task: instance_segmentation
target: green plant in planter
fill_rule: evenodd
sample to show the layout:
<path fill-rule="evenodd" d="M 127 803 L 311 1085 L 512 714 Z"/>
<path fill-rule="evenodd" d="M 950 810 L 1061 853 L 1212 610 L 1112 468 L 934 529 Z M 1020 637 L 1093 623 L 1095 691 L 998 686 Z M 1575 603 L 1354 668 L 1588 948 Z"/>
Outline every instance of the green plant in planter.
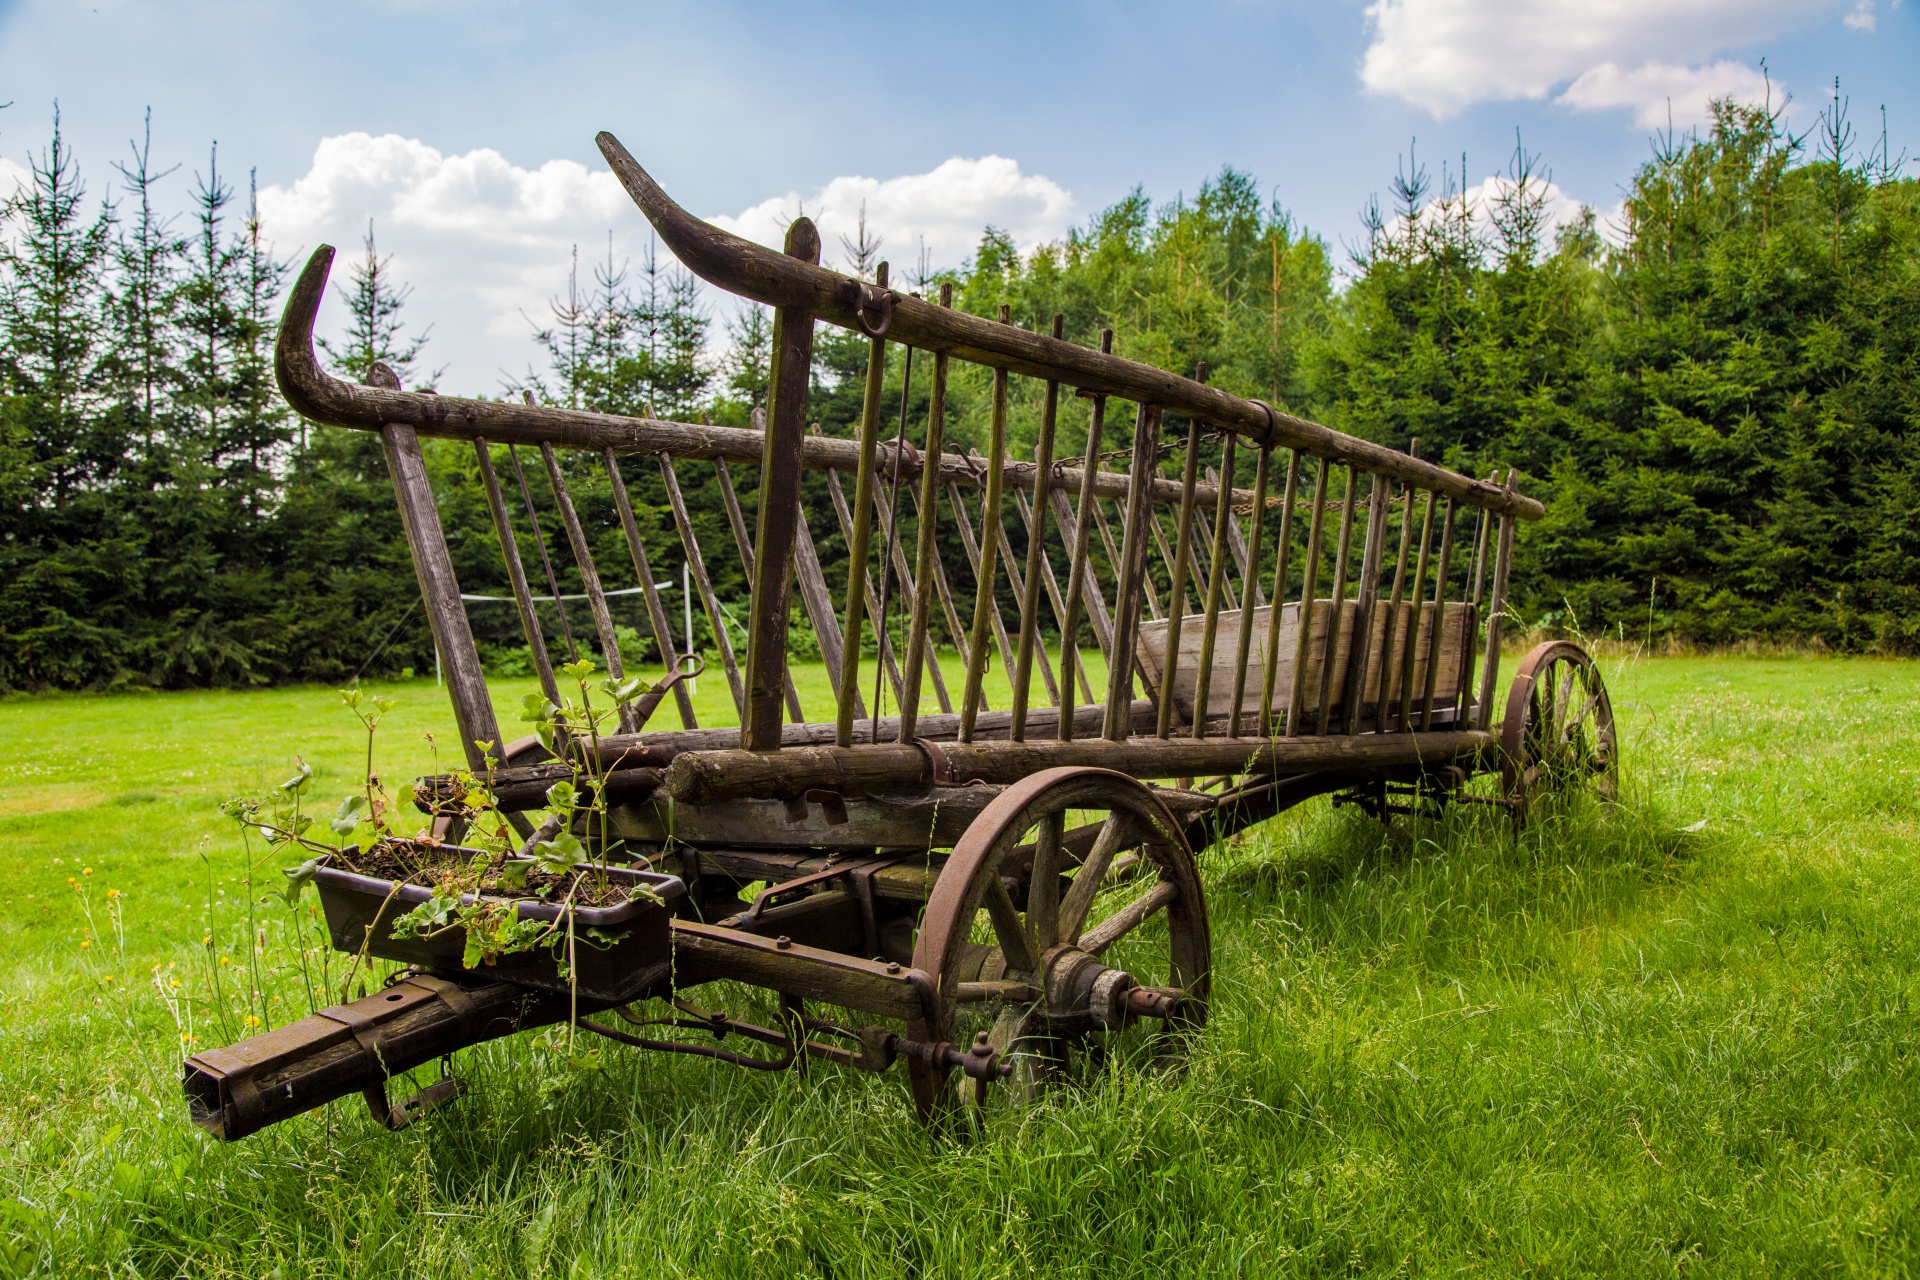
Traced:
<path fill-rule="evenodd" d="M 547 791 L 548 814 L 516 850 L 513 831 L 493 792 L 496 743 L 478 742 L 486 773 L 456 768 L 432 805 L 435 814 L 457 816 L 466 833 L 460 846 L 441 844 L 425 826 L 403 831 L 403 814 L 418 812 L 411 783 L 390 794 L 374 769 L 375 740 L 382 717 L 395 706 L 392 699 L 342 689 L 342 701 L 364 726 L 367 741 L 363 783 L 320 818 L 312 802 L 313 769 L 305 762 L 266 799 L 234 798 L 221 809 L 264 838 L 270 852 L 298 851 L 309 856 L 284 871 L 290 905 L 327 860 L 351 867 L 378 860 L 368 872 L 394 880 L 394 893 L 406 883 L 428 884 L 432 896 L 393 921 L 394 936 L 428 938 L 456 929 L 464 931 L 463 963 L 470 968 L 544 945 L 553 950 L 561 977 L 570 978 L 578 946 L 609 947 L 622 935 L 575 927 L 569 906 L 583 897 L 596 902 L 607 896 L 611 835 L 603 785 L 620 758 L 603 759 L 602 734 L 625 706 L 654 688 L 641 678 L 595 679 L 596 665 L 584 659 L 561 668 L 579 691 L 555 702 L 530 694 L 523 715 L 545 747 L 570 771 Z M 530 896 L 549 900 L 558 892 L 562 909 L 555 921 L 521 919 L 518 900 Z M 644 886 L 621 885 L 620 891 L 654 897 Z M 331 842 L 315 829 L 323 819 Z M 351 987 L 351 968 L 341 990 Z"/>

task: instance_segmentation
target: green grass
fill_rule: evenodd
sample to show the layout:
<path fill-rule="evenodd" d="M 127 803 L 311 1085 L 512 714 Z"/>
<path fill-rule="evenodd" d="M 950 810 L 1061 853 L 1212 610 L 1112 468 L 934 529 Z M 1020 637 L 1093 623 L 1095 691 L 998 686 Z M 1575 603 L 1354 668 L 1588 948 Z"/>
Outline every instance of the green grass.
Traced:
<path fill-rule="evenodd" d="M 1916 1269 L 1916 984 L 1920 882 L 1915 877 L 1918 665 L 1864 660 L 1664 659 L 1606 664 L 1623 724 L 1628 776 L 1621 810 L 1565 812 L 1514 841 L 1491 814 L 1383 829 L 1321 800 L 1203 857 L 1216 943 L 1215 1014 L 1184 1077 L 1117 1076 L 997 1118 L 970 1144 L 935 1143 L 913 1122 L 900 1079 L 826 1069 L 777 1077 L 610 1047 L 596 1070 L 575 1069 L 525 1036 L 462 1054 L 469 1098 L 396 1136 L 375 1129 L 356 1099 L 235 1144 L 214 1144 L 187 1123 L 177 1084 L 182 1034 L 222 1038 L 206 997 L 217 974 L 231 1024 L 256 981 L 270 1016 L 304 1012 L 296 925 L 278 904 L 250 907 L 243 854 L 216 801 L 277 783 L 302 750 L 327 794 L 345 789 L 359 763 L 354 725 L 325 689 L 0 702 L 0 837 L 15 864 L 0 980 L 11 1031 L 0 1059 L 0 1134 L 6 1145 L 1 1270 L 156 1276 L 758 1276 L 1302 1274 L 1907 1274 Z M 421 733 L 453 734 L 431 682 L 414 682 L 382 731 L 381 769 L 399 778 L 429 763 Z M 723 696 L 717 672 L 700 683 L 703 703 Z"/>

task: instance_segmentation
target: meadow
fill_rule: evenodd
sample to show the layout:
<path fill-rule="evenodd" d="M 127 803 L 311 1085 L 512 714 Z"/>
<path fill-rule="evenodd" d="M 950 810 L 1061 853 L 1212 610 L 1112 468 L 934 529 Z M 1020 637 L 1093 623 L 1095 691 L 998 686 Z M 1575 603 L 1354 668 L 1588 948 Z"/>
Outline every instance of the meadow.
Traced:
<path fill-rule="evenodd" d="M 1920 1076 L 1916 1074 L 1920 664 L 1859 658 L 1609 658 L 1626 754 L 1622 805 L 1556 810 L 1519 837 L 1485 810 L 1382 825 L 1319 800 L 1202 857 L 1215 938 L 1215 1007 L 1189 1068 L 1178 1077 L 1118 1074 L 991 1117 L 969 1142 L 937 1142 L 914 1122 L 902 1079 L 826 1068 L 772 1076 L 619 1048 L 569 1058 L 527 1035 L 460 1054 L 468 1096 L 398 1135 L 378 1130 L 356 1098 L 231 1145 L 189 1125 L 178 1085 L 183 1053 L 304 1014 L 320 961 L 309 897 L 290 911 L 275 862 L 246 849 L 219 801 L 272 788 L 304 756 L 323 799 L 352 785 L 365 740 L 333 690 L 310 688 L 0 701 L 0 844 L 13 860 L 0 979 L 10 1032 L 0 1055 L 0 1274 L 233 1277 L 1426 1275 L 1905 1275 L 1920 1269 Z M 430 679 L 368 688 L 398 700 L 378 734 L 379 771 L 398 781 L 454 753 L 450 714 Z M 713 709 L 725 686 L 709 677 L 699 695 Z M 500 688 L 505 723 L 522 689 Z"/>

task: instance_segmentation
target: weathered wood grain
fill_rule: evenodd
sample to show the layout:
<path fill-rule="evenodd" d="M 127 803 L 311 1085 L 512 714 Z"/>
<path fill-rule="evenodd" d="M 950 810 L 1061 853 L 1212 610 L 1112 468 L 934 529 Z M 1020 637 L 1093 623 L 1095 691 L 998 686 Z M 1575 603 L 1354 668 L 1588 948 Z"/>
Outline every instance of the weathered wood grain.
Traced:
<path fill-rule="evenodd" d="M 1282 608 L 1275 712 L 1287 710 L 1279 693 L 1298 688 L 1308 722 L 1315 722 L 1324 695 L 1331 716 L 1345 710 L 1351 683 L 1344 677 L 1358 630 L 1359 603 L 1319 599 L 1311 612 L 1306 646 L 1298 644 L 1299 602 L 1290 602 Z M 1206 707 L 1209 720 L 1228 717 L 1233 708 L 1234 673 L 1231 668 L 1238 658 L 1243 609 L 1219 613 L 1213 670 Z M 1445 706 L 1458 690 L 1459 658 L 1470 610 L 1461 602 L 1447 602 L 1434 695 L 1435 706 Z M 1203 639 L 1196 628 L 1183 632 L 1171 687 L 1176 710 L 1183 723 L 1193 719 Z M 1266 682 L 1265 660 L 1274 647 L 1268 632 L 1272 606 L 1253 611 L 1247 677 L 1240 709 L 1243 714 L 1259 711 L 1258 689 Z M 1385 653 L 1399 654 L 1414 610 L 1405 604 L 1396 610 L 1375 609 L 1370 623 L 1366 665 L 1372 670 Z M 1168 621 L 1142 622 L 1138 645 L 1139 659 L 1157 678 L 1166 665 Z M 1433 604 L 1422 604 L 1411 684 L 1418 702 L 1426 681 L 1431 651 Z M 1389 675 L 1387 697 L 1391 703 L 1400 697 L 1403 673 L 1397 666 Z M 1330 665 L 1325 658 L 1330 619 L 1340 619 Z M 1294 659 L 1304 649 L 1307 660 L 1299 681 L 1294 680 Z"/>

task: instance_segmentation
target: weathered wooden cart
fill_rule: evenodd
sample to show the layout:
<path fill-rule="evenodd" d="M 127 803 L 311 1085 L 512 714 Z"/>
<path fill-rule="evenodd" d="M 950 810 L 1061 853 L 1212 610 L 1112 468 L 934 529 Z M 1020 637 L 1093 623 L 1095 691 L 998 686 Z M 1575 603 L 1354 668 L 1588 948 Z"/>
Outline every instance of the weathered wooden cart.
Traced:
<path fill-rule="evenodd" d="M 1522 662 L 1497 725 L 1493 717 L 1515 523 L 1542 513 L 1505 478 L 1474 479 L 1170 372 L 1082 345 L 952 310 L 945 289 L 937 303 L 822 268 L 813 224 L 796 220 L 778 254 L 698 221 L 672 202 L 611 135 L 599 137 L 604 156 L 673 253 L 708 283 L 774 308 L 771 385 L 763 429 L 747 430 L 407 392 L 384 369 L 358 387 L 323 374 L 310 343 L 332 250 L 315 252 L 292 293 L 278 341 L 277 374 L 288 401 L 308 419 L 380 433 L 470 767 L 488 769 L 480 744 L 503 742 L 422 460 L 420 436 L 470 440 L 537 676 L 557 702 L 556 676 L 519 545 L 533 533 L 551 597 L 560 592 L 536 523 L 517 529 L 495 468 L 505 462 L 531 519 L 535 515 L 519 449 L 537 451 L 595 622 L 603 662 L 622 675 L 610 607 L 558 455 L 576 449 L 604 468 L 656 645 L 686 672 L 627 493 L 627 467 L 657 467 L 738 715 L 738 727 L 700 728 L 683 681 L 667 680 L 680 729 L 650 729 L 630 707 L 617 735 L 599 740 L 618 856 L 675 878 L 660 907 L 671 960 L 635 976 L 640 996 L 673 1002 L 667 1017 L 455 969 L 414 969 L 385 990 L 188 1062 L 186 1086 L 197 1121 L 229 1139 L 359 1089 L 395 1126 L 454 1090 L 449 1080 L 396 1107 L 385 1100 L 385 1079 L 490 1037 L 563 1019 L 623 1042 L 775 1070 L 814 1058 L 877 1071 L 902 1058 L 922 1116 L 997 1094 L 1027 1094 L 1081 1064 L 1128 1054 L 1173 1058 L 1207 1019 L 1212 944 L 1195 851 L 1310 798 L 1330 793 L 1385 818 L 1412 805 L 1475 801 L 1523 815 L 1544 791 L 1613 788 L 1615 730 L 1600 673 L 1576 645 L 1544 644 Z M 751 593 L 744 661 L 737 661 L 677 477 L 689 465 L 714 468 Z M 820 321 L 864 334 L 871 355 L 857 440 L 808 432 L 811 347 Z M 986 455 L 942 448 L 952 362 L 992 370 Z M 894 440 L 885 440 L 884 374 L 891 345 L 932 360 L 929 408 L 910 445 L 905 390 Z M 534 813 L 565 769 L 525 739 L 492 772 L 501 808 Z M 787 668 L 793 583 L 838 697 L 809 720 Z M 778 1027 L 699 1010 L 684 993 L 719 979 L 778 992 Z M 1007 456 L 1010 384 L 1023 377 L 1043 384 L 1033 456 Z M 1116 399 L 1134 405 L 1131 445 L 1118 469 L 1103 468 L 1103 426 Z M 805 514 L 845 538 L 845 581 L 828 583 Z M 1056 428 L 1076 399 L 1087 402 L 1084 457 L 1056 457 Z M 803 473 L 825 472 L 833 511 L 802 512 Z M 752 536 L 728 468 L 757 465 Z M 938 546 L 942 525 L 962 537 L 971 572 L 951 571 Z M 996 655 L 1011 691 L 989 708 L 988 670 Z M 878 613 L 878 670 L 861 660 Z M 936 624 L 958 659 L 943 666 Z"/>

